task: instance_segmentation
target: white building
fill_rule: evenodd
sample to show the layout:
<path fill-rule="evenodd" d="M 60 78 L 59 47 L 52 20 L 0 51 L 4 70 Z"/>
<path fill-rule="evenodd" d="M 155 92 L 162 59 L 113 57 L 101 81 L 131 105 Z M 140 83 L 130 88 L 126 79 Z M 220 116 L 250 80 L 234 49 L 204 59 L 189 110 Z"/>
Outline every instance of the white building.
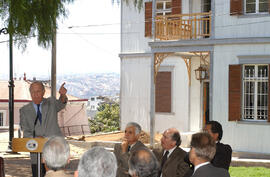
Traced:
<path fill-rule="evenodd" d="M 131 4 L 122 3 L 121 12 L 121 91 L 120 95 L 121 111 L 121 124 L 122 128 L 130 121 L 135 121 L 141 124 L 144 130 L 150 131 L 151 118 L 150 113 L 154 109 L 150 107 L 155 105 L 155 131 L 161 132 L 170 127 L 176 127 L 182 132 L 198 131 L 202 129 L 207 118 L 218 121 L 222 124 L 224 131 L 223 142 L 230 144 L 235 151 L 270 153 L 270 142 L 265 141 L 270 133 L 269 123 L 270 119 L 269 69 L 270 59 L 270 0 L 257 0 L 253 1 L 243 0 L 156 0 L 156 7 L 151 1 L 145 0 L 143 7 L 140 11 Z M 196 79 L 194 71 L 200 67 L 206 69 L 208 77 L 200 82 Z M 155 16 L 155 39 L 151 34 L 152 21 Z M 155 80 L 155 89 L 151 89 L 153 85 L 151 80 Z M 150 98 L 152 94 L 155 98 L 155 102 Z M 155 10 L 156 15 L 152 14 Z"/>

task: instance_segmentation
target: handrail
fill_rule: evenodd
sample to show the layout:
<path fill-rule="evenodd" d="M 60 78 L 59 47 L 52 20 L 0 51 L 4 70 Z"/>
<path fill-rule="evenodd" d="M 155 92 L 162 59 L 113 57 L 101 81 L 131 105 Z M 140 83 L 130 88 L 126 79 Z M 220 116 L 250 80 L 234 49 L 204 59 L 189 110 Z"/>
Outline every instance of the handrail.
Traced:
<path fill-rule="evenodd" d="M 211 33 L 211 12 L 203 12 L 203 13 L 181 14 L 158 16 L 154 19 L 156 19 L 156 38 L 162 40 L 180 40 L 197 39 L 210 37 Z"/>

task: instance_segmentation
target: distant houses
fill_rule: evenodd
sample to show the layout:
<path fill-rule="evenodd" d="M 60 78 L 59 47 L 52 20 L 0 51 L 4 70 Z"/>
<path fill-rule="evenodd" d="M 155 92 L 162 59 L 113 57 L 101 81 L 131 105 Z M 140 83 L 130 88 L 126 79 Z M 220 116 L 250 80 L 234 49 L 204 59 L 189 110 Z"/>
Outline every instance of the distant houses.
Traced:
<path fill-rule="evenodd" d="M 95 116 L 98 111 L 98 108 L 101 104 L 106 103 L 110 104 L 115 103 L 119 103 L 119 95 L 115 95 L 117 96 L 94 96 L 90 97 L 89 101 L 88 99 L 87 108 L 87 115 L 89 119 L 94 119 Z"/>

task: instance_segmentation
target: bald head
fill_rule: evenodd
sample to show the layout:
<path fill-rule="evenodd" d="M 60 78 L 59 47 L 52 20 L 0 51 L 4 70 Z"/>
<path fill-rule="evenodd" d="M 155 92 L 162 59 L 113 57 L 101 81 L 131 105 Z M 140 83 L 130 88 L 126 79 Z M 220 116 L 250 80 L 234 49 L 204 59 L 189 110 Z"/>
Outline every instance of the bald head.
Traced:
<path fill-rule="evenodd" d="M 128 162 L 129 166 L 129 174 L 133 177 L 156 177 L 158 173 L 159 169 L 159 164 L 155 156 L 149 149 L 145 148 L 142 148 L 132 153 Z"/>
<path fill-rule="evenodd" d="M 163 148 L 163 149 L 168 150 L 169 150 L 175 147 L 176 146 L 180 146 L 181 142 L 181 137 L 179 131 L 175 128 L 170 128 L 166 130 L 165 130 L 161 139 L 161 144 Z"/>

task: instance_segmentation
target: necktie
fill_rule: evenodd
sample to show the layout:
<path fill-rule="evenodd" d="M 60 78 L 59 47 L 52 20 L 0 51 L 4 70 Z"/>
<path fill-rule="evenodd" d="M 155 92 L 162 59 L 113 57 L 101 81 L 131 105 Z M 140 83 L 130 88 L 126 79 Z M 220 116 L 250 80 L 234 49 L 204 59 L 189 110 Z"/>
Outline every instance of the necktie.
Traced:
<path fill-rule="evenodd" d="M 159 177 L 161 175 L 163 166 L 165 163 L 168 157 L 167 157 L 169 153 L 169 151 L 166 151 L 162 158 L 161 163 L 160 172 L 159 173 Z"/>
<path fill-rule="evenodd" d="M 129 145 L 127 151 L 129 152 L 131 147 Z"/>
<path fill-rule="evenodd" d="M 40 104 L 37 104 L 37 115 L 40 122 L 41 125 L 42 123 L 42 115 L 40 111 Z"/>

